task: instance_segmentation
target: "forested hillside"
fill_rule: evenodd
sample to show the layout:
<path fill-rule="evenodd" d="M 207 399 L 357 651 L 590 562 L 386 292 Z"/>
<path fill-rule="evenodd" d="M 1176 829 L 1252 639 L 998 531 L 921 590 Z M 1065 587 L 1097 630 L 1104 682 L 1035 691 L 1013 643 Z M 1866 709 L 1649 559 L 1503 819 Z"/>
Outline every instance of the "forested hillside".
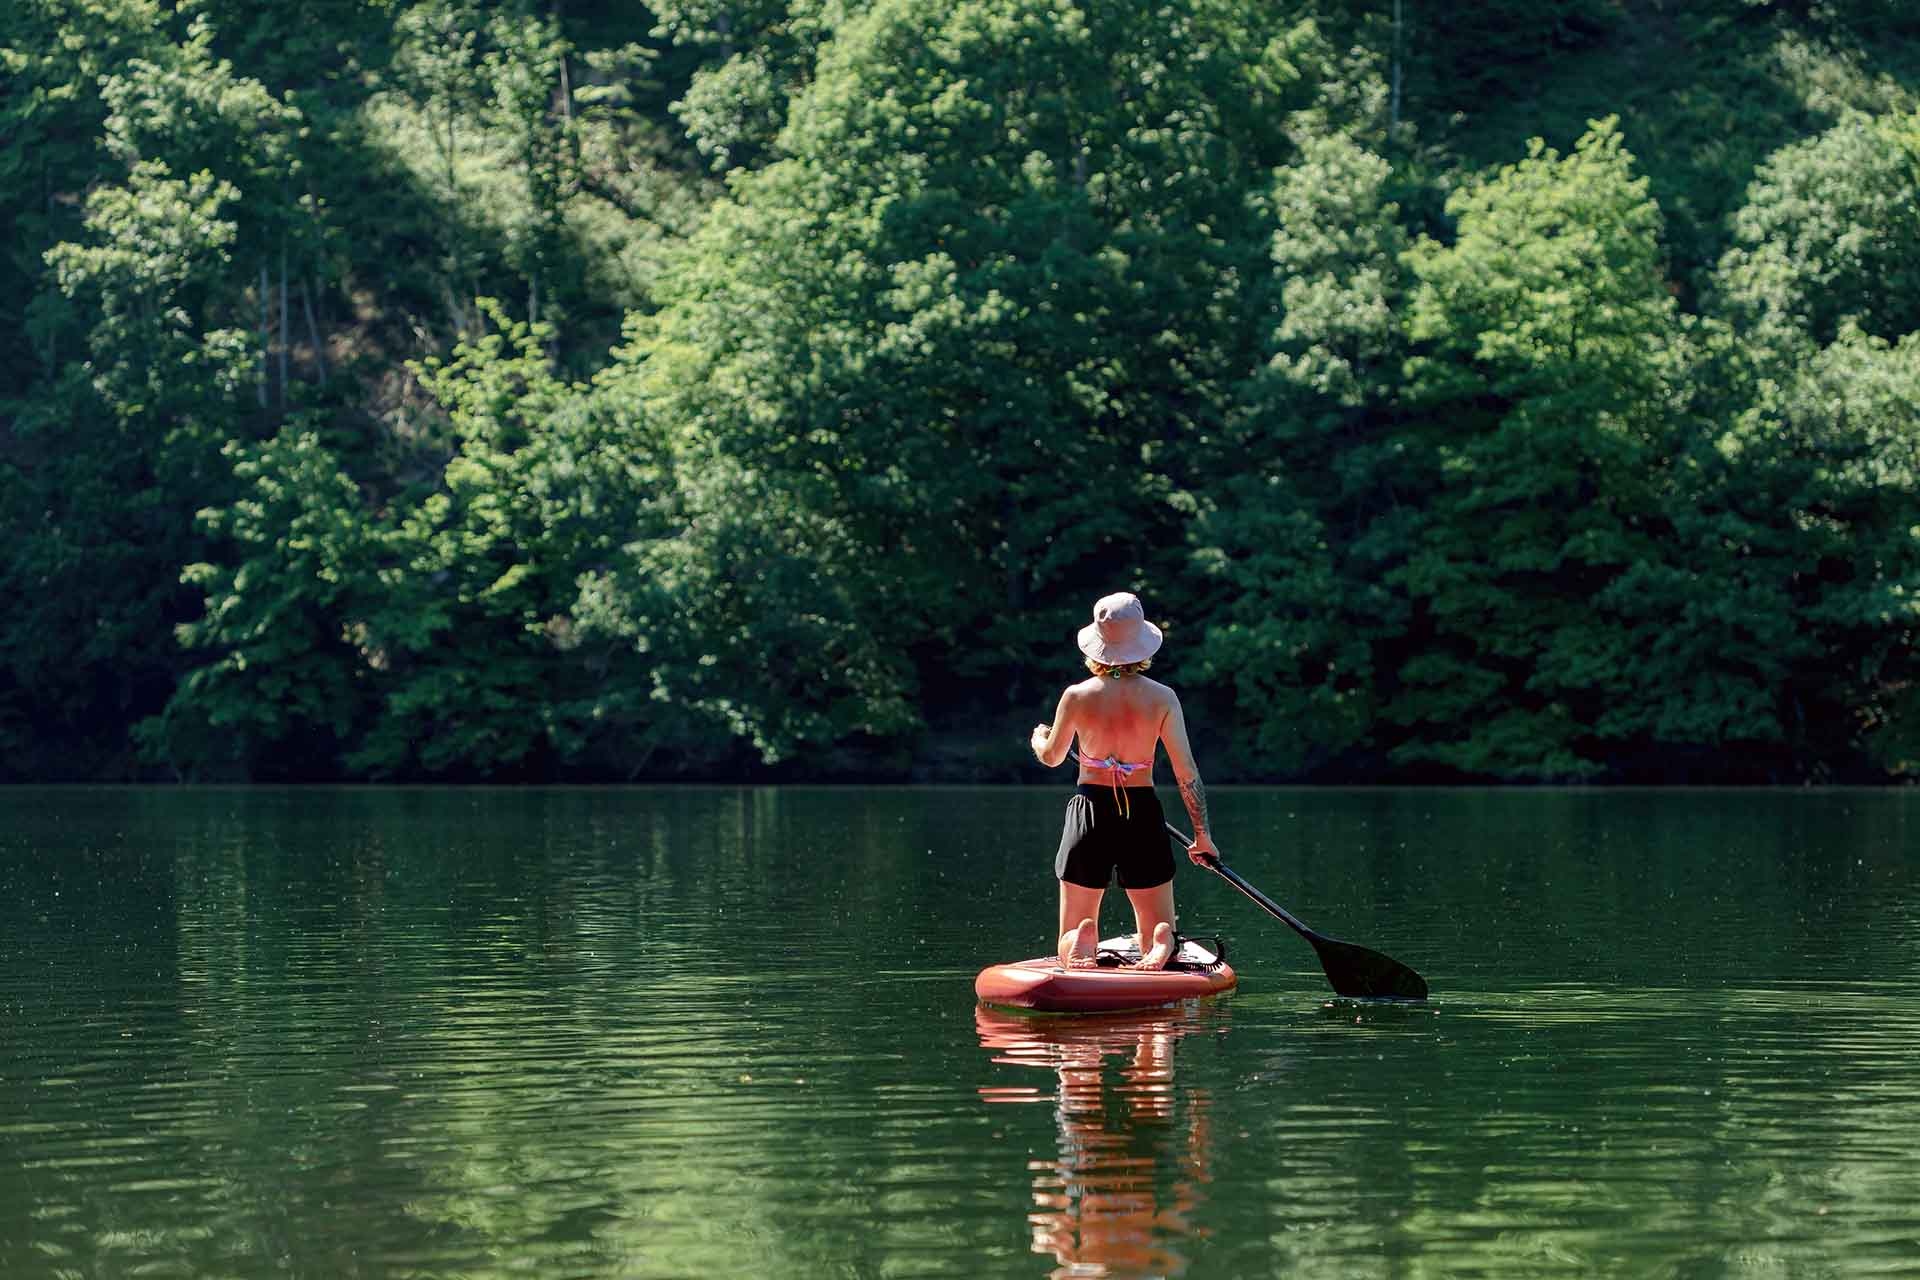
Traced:
<path fill-rule="evenodd" d="M 1920 546 L 1920 8 L 1897 0 L 1300 0 L 1105 0 L 504 0 L 12 0 L 0 13 L 0 518 L 0 779 L 1034 778 L 1025 733 L 1080 671 L 1071 636 L 1104 591 L 1136 589 L 1169 637 L 1154 670 L 1182 690 L 1209 779 L 1759 781 L 1898 779 L 1920 764 L 1914 649 Z"/>

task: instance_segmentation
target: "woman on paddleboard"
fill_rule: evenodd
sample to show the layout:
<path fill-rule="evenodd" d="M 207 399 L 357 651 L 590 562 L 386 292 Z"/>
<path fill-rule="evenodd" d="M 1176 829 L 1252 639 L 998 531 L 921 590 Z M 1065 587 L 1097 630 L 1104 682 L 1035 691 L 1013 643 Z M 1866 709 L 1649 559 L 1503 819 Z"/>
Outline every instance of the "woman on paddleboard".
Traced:
<path fill-rule="evenodd" d="M 1161 630 L 1146 620 L 1138 597 L 1124 592 L 1105 596 L 1094 605 L 1092 622 L 1078 633 L 1078 645 L 1093 676 L 1064 690 L 1052 725 L 1036 725 L 1029 744 L 1040 762 L 1054 768 L 1072 753 L 1079 765 L 1078 787 L 1068 806 L 1055 869 L 1059 882 L 1059 955 L 1064 966 L 1093 967 L 1100 905 L 1108 884 L 1116 875 L 1135 912 L 1141 968 L 1164 968 L 1174 950 L 1173 862 L 1162 808 L 1152 785 L 1156 748 L 1163 742 L 1195 834 L 1187 856 L 1197 864 L 1217 855 L 1211 839 L 1205 792 L 1194 761 L 1179 700 L 1172 689 L 1144 676 L 1162 642 Z"/>

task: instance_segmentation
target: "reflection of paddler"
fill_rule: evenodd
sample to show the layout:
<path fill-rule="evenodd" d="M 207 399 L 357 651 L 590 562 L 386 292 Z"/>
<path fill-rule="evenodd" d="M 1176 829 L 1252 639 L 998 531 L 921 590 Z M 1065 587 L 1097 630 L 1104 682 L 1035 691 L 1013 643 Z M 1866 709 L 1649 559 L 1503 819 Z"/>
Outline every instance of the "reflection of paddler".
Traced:
<path fill-rule="evenodd" d="M 1059 1148 L 1057 1159 L 1029 1161 L 1035 1210 L 1028 1214 L 1034 1252 L 1051 1255 L 1062 1265 L 1053 1276 L 1179 1274 L 1188 1262 L 1175 1246 L 1179 1237 L 1197 1233 L 1192 1219 L 1202 1202 L 1200 1189 L 1210 1180 L 1209 1098 L 1203 1089 L 1175 1093 L 1173 1070 L 1175 1045 L 1184 1035 L 1224 1025 L 1224 1011 L 1193 1008 L 1070 1021 L 1025 1018 L 977 1007 L 976 1030 L 997 1063 L 1050 1068 L 1057 1078 L 1052 1096 L 1033 1088 L 981 1088 L 987 1103 L 1054 1101 Z M 1121 1057 L 1117 1087 L 1106 1088 L 1107 1058 Z M 1171 1187 L 1162 1191 L 1162 1167 L 1172 1163 Z"/>

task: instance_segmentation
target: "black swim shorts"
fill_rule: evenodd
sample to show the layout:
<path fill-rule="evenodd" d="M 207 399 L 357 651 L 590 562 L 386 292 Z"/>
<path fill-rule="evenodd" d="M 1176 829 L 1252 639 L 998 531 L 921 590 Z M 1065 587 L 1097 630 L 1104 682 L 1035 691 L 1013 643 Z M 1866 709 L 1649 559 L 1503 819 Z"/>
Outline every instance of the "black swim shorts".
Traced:
<path fill-rule="evenodd" d="M 1067 803 L 1063 833 L 1056 861 L 1056 878 L 1083 887 L 1105 889 L 1117 870 L 1120 887 L 1127 889 L 1151 889 L 1172 880 L 1175 866 L 1161 805 L 1153 787 L 1125 788 L 1125 811 L 1109 785 L 1082 783 Z"/>

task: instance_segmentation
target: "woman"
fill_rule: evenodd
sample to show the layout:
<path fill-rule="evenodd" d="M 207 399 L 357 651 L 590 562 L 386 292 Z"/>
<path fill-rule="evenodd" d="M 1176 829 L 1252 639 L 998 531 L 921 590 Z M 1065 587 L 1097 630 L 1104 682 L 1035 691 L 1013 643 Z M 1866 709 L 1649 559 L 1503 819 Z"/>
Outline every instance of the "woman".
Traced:
<path fill-rule="evenodd" d="M 1036 725 L 1030 743 L 1037 758 L 1051 768 L 1061 763 L 1078 737 L 1079 786 L 1069 802 L 1055 871 L 1060 882 L 1058 954 L 1064 966 L 1079 968 L 1094 966 L 1099 910 L 1107 884 L 1116 874 L 1134 909 L 1141 968 L 1162 969 L 1174 953 L 1173 861 L 1152 776 L 1156 748 L 1163 741 L 1195 834 L 1187 856 L 1198 865 L 1217 855 L 1212 842 L 1205 793 L 1193 759 L 1179 700 L 1173 690 L 1143 675 L 1163 639 L 1159 629 L 1146 620 L 1139 598 L 1124 592 L 1105 596 L 1094 605 L 1093 622 L 1078 633 L 1078 645 L 1093 676 L 1064 690 L 1053 725 Z"/>

